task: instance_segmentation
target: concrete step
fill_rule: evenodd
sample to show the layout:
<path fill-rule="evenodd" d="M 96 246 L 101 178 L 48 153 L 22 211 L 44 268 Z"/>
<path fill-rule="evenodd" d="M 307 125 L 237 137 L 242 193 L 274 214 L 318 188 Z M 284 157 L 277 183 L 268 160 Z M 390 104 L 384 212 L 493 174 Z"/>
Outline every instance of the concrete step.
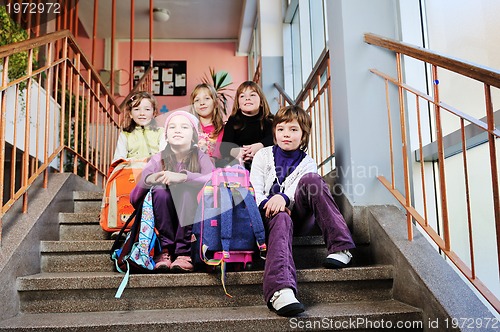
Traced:
<path fill-rule="evenodd" d="M 74 191 L 73 194 L 73 199 L 77 201 L 101 201 L 104 193 L 104 191 L 100 190 L 102 191 Z"/>
<path fill-rule="evenodd" d="M 16 317 L 0 322 L 0 331 L 57 331 L 91 332 L 95 331 L 120 332 L 128 330 L 153 332 L 174 331 L 264 331 L 268 332 L 277 331 L 310 330 L 377 331 L 383 328 L 394 331 L 401 324 L 405 324 L 405 331 L 423 331 L 424 321 L 420 310 L 394 300 L 381 301 L 347 302 L 334 304 L 326 303 L 305 304 L 307 311 L 297 317 L 291 318 L 280 317 L 273 313 L 265 305 L 251 306 L 244 306 L 220 308 L 216 310 L 212 307 L 202 308 L 142 310 L 131 310 L 115 312 L 22 314 Z"/>
<path fill-rule="evenodd" d="M 17 283 L 21 306 L 21 312 L 26 313 L 143 310 L 150 310 L 166 308 L 227 307 L 261 305 L 263 301 L 262 288 L 263 271 L 227 272 L 226 287 L 233 298 L 226 297 L 221 286 L 220 273 L 160 274 L 132 274 L 128 284 L 120 300 L 114 297 L 117 289 L 125 275 L 112 272 L 44 273 L 18 278 Z M 308 304 L 321 303 L 334 303 L 360 301 L 384 301 L 392 298 L 392 266 L 378 266 L 355 267 L 338 270 L 318 269 L 304 269 L 296 271 L 299 284 L 299 299 Z"/>
<path fill-rule="evenodd" d="M 114 272 L 114 267 L 113 263 L 110 259 L 110 250 L 114 241 L 108 240 L 96 240 L 92 241 L 42 241 L 40 246 L 41 254 L 41 271 L 50 273 L 55 272 Z"/>
<path fill-rule="evenodd" d="M 41 254 L 41 272 L 114 272 L 114 266 L 110 258 L 110 250 L 114 242 L 113 240 L 86 240 L 84 241 L 42 241 L 40 246 Z M 327 253 L 322 237 L 314 236 L 296 237 L 293 243 L 294 249 L 293 253 L 296 266 L 298 269 L 309 268 L 316 268 L 321 267 Z M 359 247 L 351 251 L 353 254 L 353 266 L 361 266 L 370 265 L 368 248 L 364 247 Z M 253 270 L 263 269 L 264 262 L 257 257 L 254 259 Z M 87 236 L 79 233 L 79 239 Z M 107 234 L 101 234 L 101 238 L 107 238 Z M 67 233 L 73 231 L 67 230 L 65 237 L 67 237 Z"/>
<path fill-rule="evenodd" d="M 101 208 L 103 193 L 102 191 L 93 192 L 83 191 L 74 191 L 73 194 L 74 208 L 74 212 L 95 213 L 100 213 Z"/>
<path fill-rule="evenodd" d="M 99 223 L 99 211 L 87 212 L 65 213 L 59 213 L 59 239 L 62 241 L 79 241 L 102 240 L 109 239 L 109 234 L 102 229 Z"/>

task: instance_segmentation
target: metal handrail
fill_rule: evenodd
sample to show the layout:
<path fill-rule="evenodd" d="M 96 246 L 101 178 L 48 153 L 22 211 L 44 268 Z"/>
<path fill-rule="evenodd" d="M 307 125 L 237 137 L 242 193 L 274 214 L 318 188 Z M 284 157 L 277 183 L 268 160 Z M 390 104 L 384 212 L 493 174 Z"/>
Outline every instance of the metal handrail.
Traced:
<path fill-rule="evenodd" d="M 418 47 L 372 34 L 365 34 L 365 42 L 377 46 L 396 52 L 397 79 L 374 69 L 369 70 L 384 80 L 389 124 L 391 123 L 391 106 L 389 102 L 389 85 L 391 84 L 398 89 L 400 123 L 395 128 L 400 128 L 401 142 L 395 143 L 391 132 L 389 136 L 391 159 L 391 181 L 382 176 L 377 177 L 381 182 L 393 195 L 407 211 L 408 240 L 413 240 L 413 220 L 421 227 L 438 247 L 496 310 L 500 312 L 500 301 L 478 277 L 476 273 L 473 233 L 475 223 L 472 217 L 472 194 L 470 188 L 470 166 L 467 158 L 466 123 L 473 125 L 487 136 L 493 205 L 494 226 L 496 227 L 496 242 L 498 258 L 500 260 L 500 200 L 499 195 L 498 162 L 495 145 L 500 136 L 500 132 L 495 126 L 491 95 L 491 86 L 500 87 L 500 72 L 498 71 Z M 447 194 L 447 188 L 443 134 L 443 113 L 451 115 L 460 120 L 461 151 L 465 188 L 464 194 L 466 203 L 470 266 L 465 263 L 466 258 L 458 255 L 451 246 L 451 232 L 454 224 L 449 221 L 449 200 Z M 481 121 L 443 102 L 439 94 L 438 67 L 481 82 L 484 87 L 486 121 Z M 425 186 L 425 170 L 423 152 L 422 127 L 420 117 L 421 101 L 428 104 L 435 117 L 434 122 L 436 135 L 438 180 L 435 194 L 441 199 L 437 212 L 442 224 L 442 231 L 433 228 L 428 215 L 426 198 L 428 192 Z M 402 55 L 421 60 L 432 68 L 433 95 L 431 96 L 408 85 L 403 80 Z M 418 130 L 419 156 L 413 160 L 408 152 L 409 140 L 406 136 L 410 102 L 414 97 Z M 409 189 L 411 181 L 409 168 L 413 163 L 420 168 L 421 190 L 424 212 L 419 212 L 414 204 L 416 192 Z M 398 161 L 403 164 L 404 185 L 405 189 L 404 194 L 396 188 L 394 150 L 394 144 L 402 147 L 402 160 Z M 496 262 L 500 273 L 500 262 Z M 416 187 L 415 181 L 411 189 Z M 394 128 L 390 124 L 390 131 Z"/>
<path fill-rule="evenodd" d="M 97 184 L 104 184 L 118 136 L 120 119 L 119 108 L 97 72 L 86 58 L 69 31 L 65 30 L 30 39 L 22 42 L 0 47 L 0 108 L 1 112 L 0 125 L 0 201 L 2 202 L 0 214 L 0 245 L 2 237 L 1 231 L 2 217 L 19 199 L 23 199 L 22 212 L 28 212 L 28 190 L 35 180 L 43 175 L 43 188 L 47 188 L 50 172 L 71 172 Z M 18 77 L 9 81 L 8 72 L 11 57 L 18 53 L 28 54 L 26 71 Z M 36 59 L 38 53 L 43 53 L 43 59 Z"/>
<path fill-rule="evenodd" d="M 127 101 L 136 93 L 140 91 L 143 91 L 152 92 L 152 74 L 153 68 L 154 67 L 150 66 L 139 80 L 133 88 L 123 100 L 118 108 L 122 111 L 125 106 Z"/>

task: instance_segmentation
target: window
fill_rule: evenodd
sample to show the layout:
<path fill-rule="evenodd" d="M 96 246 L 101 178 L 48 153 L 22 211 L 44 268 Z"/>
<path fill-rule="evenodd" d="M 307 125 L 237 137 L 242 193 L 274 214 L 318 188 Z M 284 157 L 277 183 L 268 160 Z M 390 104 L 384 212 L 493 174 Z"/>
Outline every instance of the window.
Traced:
<path fill-rule="evenodd" d="M 300 24 L 299 20 L 300 16 L 297 8 L 291 22 L 291 36 L 292 65 L 293 87 L 293 92 L 292 96 L 296 96 L 301 90 L 303 85 L 302 72 L 301 51 L 300 28 Z"/>
<path fill-rule="evenodd" d="M 285 74 L 290 76 L 285 78 L 285 89 L 290 96 L 295 97 L 300 93 L 312 69 L 327 45 L 327 31 L 325 18 L 326 12 L 326 0 L 290 0 L 285 14 L 284 27 L 284 38 L 289 40 L 284 41 L 288 48 L 285 46 L 284 58 L 285 68 Z"/>

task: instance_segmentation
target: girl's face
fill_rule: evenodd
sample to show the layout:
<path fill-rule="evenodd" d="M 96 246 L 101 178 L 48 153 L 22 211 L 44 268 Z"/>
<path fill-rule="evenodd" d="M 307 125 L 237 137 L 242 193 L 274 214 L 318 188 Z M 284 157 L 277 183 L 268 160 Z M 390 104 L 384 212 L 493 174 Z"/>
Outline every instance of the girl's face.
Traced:
<path fill-rule="evenodd" d="M 166 129 L 166 136 L 168 144 L 171 145 L 172 148 L 180 150 L 186 150 L 190 148 L 192 143 L 194 131 L 193 127 L 189 120 L 184 116 L 178 115 L 171 118 Z"/>
<path fill-rule="evenodd" d="M 194 109 L 200 118 L 210 119 L 214 110 L 215 106 L 214 100 L 213 100 L 211 95 L 207 89 L 200 89 L 197 94 L 193 100 Z"/>
<path fill-rule="evenodd" d="M 283 122 L 276 125 L 275 131 L 275 135 L 276 141 L 278 145 L 282 150 L 286 151 L 290 151 L 297 150 L 300 146 L 302 138 L 302 130 L 297 120 L 295 119 L 289 122 Z"/>
<path fill-rule="evenodd" d="M 250 88 L 247 88 L 241 92 L 238 97 L 238 104 L 243 114 L 250 116 L 257 115 L 259 111 L 260 103 L 261 101 L 258 93 Z"/>
<path fill-rule="evenodd" d="M 154 117 L 154 109 L 152 104 L 150 100 L 146 98 L 142 99 L 139 105 L 135 107 L 132 107 L 130 116 L 135 123 L 140 126 L 145 126 L 149 124 L 152 120 Z"/>

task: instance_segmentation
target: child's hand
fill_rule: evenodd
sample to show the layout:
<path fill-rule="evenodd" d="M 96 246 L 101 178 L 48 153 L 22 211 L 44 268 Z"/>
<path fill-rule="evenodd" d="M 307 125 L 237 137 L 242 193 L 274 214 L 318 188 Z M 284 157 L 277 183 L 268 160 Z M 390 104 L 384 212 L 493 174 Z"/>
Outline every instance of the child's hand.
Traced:
<path fill-rule="evenodd" d="M 177 183 L 183 182 L 187 179 L 187 175 L 182 173 L 178 173 L 169 171 L 162 171 L 160 172 L 154 173 L 150 175 L 147 179 L 149 183 L 154 184 L 163 184 L 167 185 Z"/>
<path fill-rule="evenodd" d="M 286 210 L 290 211 L 286 208 L 286 202 L 282 195 L 274 195 L 268 200 L 264 206 L 265 214 L 266 218 L 270 218 L 277 214 L 279 212 L 281 212 Z"/>
<path fill-rule="evenodd" d="M 264 145 L 263 144 L 259 142 L 260 143 L 256 143 L 249 145 L 244 145 L 242 149 L 243 149 L 243 160 L 246 161 L 251 161 L 254 159 L 253 158 L 258 151 L 264 147 Z"/>

